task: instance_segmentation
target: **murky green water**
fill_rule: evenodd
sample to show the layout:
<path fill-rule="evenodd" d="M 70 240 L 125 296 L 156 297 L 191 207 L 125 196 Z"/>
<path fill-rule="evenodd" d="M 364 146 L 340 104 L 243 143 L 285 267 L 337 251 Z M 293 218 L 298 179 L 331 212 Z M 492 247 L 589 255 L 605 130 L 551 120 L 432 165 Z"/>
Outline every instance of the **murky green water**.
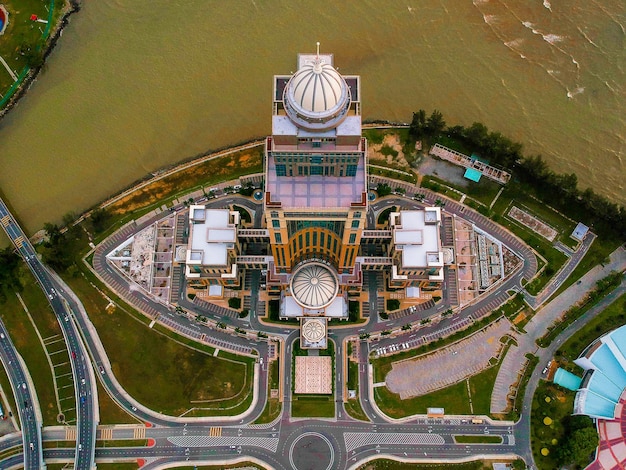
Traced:
<path fill-rule="evenodd" d="M 476 119 L 526 144 L 527 151 L 543 154 L 557 171 L 575 171 L 583 185 L 595 185 L 599 191 L 624 204 L 625 150 L 625 42 L 626 6 L 622 0 L 566 0 L 550 2 L 538 0 L 426 0 L 341 2 L 317 0 L 253 0 L 249 1 L 165 0 L 86 0 L 83 10 L 70 22 L 44 73 L 16 109 L 0 123 L 0 187 L 29 231 L 34 231 L 47 221 L 58 221 L 65 212 L 84 209 L 150 171 L 201 152 L 270 133 L 272 75 L 294 71 L 297 51 L 312 51 L 319 39 L 323 51 L 333 52 L 340 71 L 362 75 L 364 117 L 407 121 L 416 108 L 441 109 L 449 122 L 469 124 Z"/>

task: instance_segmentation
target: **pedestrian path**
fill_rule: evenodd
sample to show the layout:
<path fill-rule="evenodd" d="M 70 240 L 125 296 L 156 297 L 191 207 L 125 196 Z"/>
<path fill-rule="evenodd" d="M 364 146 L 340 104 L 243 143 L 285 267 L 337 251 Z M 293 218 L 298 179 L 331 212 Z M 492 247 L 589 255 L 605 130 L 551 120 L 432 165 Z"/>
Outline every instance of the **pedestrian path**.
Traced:
<path fill-rule="evenodd" d="M 186 435 L 188 436 L 174 436 L 166 438 L 169 442 L 177 446 L 182 447 L 196 448 L 200 447 L 231 446 L 251 446 L 263 448 L 274 452 L 278 449 L 279 438 L 236 436 L 210 436 L 206 435 L 196 436 Z"/>
<path fill-rule="evenodd" d="M 445 445 L 445 440 L 441 435 L 433 433 L 354 433 L 348 432 L 343 434 L 346 452 L 350 452 L 361 447 L 377 444 L 382 445 Z"/>
<path fill-rule="evenodd" d="M 508 351 L 499 370 L 492 393 L 490 409 L 491 413 L 504 413 L 508 410 L 509 404 L 508 396 L 514 389 L 526 361 L 525 354 L 536 353 L 539 348 L 536 344 L 536 340 L 544 334 L 548 326 L 552 324 L 567 310 L 581 301 L 595 285 L 597 281 L 606 277 L 613 271 L 623 272 L 626 268 L 626 252 L 622 246 L 611 254 L 609 263 L 604 266 L 596 266 L 580 279 L 580 283 L 574 284 L 536 313 L 531 320 L 525 327 L 526 334 L 520 335 L 516 338 L 518 345 L 512 345 Z"/>

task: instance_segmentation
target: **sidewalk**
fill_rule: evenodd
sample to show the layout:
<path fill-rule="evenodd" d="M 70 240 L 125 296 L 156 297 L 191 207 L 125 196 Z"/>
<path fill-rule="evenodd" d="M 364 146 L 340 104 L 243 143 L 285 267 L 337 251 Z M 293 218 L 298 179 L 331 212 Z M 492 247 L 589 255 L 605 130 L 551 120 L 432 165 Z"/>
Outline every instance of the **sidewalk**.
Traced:
<path fill-rule="evenodd" d="M 508 403 L 507 396 L 510 390 L 516 383 L 527 353 L 534 353 L 539 349 L 535 341 L 545 333 L 547 327 L 556 321 L 562 313 L 582 300 L 589 290 L 593 289 L 597 281 L 604 278 L 612 271 L 624 271 L 626 267 L 626 252 L 623 247 L 620 247 L 610 255 L 610 263 L 603 267 L 598 265 L 581 278 L 580 284 L 574 284 L 536 313 L 529 323 L 525 327 L 527 334 L 515 336 L 519 346 L 512 346 L 505 357 L 498 373 L 491 399 L 490 413 L 503 413 L 507 411 Z"/>

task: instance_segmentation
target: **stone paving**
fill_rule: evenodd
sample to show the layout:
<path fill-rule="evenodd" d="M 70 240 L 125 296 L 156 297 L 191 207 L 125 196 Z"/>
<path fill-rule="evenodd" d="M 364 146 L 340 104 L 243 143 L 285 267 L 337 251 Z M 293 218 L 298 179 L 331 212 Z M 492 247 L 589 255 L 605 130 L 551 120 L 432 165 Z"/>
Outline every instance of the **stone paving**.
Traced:
<path fill-rule="evenodd" d="M 295 361 L 295 393 L 314 394 L 332 394 L 332 358 L 329 356 L 296 356 Z"/>
<path fill-rule="evenodd" d="M 541 236 L 552 242 L 557 237 L 558 233 L 556 230 L 532 215 L 514 205 L 509 211 L 508 215 L 515 220 Z"/>
<path fill-rule="evenodd" d="M 434 353 L 419 358 L 396 362 L 392 364 L 392 370 L 386 375 L 386 385 L 393 393 L 399 393 L 401 400 L 426 394 L 430 392 L 450 386 L 469 376 L 477 374 L 488 367 L 490 358 L 498 356 L 503 346 L 499 339 L 510 331 L 511 325 L 507 319 L 503 318 L 484 329 L 464 339 Z"/>

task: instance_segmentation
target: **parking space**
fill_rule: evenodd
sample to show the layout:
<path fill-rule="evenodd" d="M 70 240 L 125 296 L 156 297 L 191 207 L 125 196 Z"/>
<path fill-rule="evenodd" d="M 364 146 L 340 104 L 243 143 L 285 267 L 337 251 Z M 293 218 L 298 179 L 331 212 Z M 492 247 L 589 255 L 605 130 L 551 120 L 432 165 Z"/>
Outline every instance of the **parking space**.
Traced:
<path fill-rule="evenodd" d="M 488 367 L 490 358 L 498 356 L 504 345 L 498 340 L 510 330 L 510 324 L 507 319 L 502 319 L 482 330 L 464 339 L 434 353 L 414 359 L 399 361 L 392 364 L 392 369 L 385 378 L 386 385 L 389 390 L 400 395 L 401 399 L 405 399 L 425 394 L 452 385 L 469 376 L 474 375 Z"/>

